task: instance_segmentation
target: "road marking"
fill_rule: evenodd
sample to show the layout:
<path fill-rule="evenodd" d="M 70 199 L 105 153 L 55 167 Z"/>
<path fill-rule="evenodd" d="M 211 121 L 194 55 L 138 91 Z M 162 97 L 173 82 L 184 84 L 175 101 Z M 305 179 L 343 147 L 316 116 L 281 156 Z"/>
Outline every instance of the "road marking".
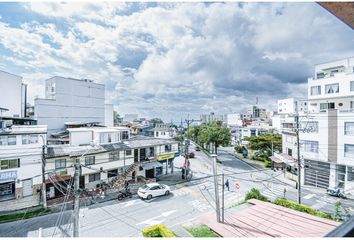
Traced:
<path fill-rule="evenodd" d="M 163 222 L 167 216 L 171 215 L 177 211 L 177 209 L 173 210 L 167 212 L 164 212 L 158 216 L 156 216 L 141 222 L 136 224 L 137 225 L 151 225 L 158 224 Z M 158 218 L 163 218 L 161 219 Z"/>
<path fill-rule="evenodd" d="M 161 216 L 166 217 L 172 214 L 178 210 L 170 210 L 172 211 L 165 212 L 161 214 Z"/>
<path fill-rule="evenodd" d="M 132 200 L 127 202 L 124 206 L 121 207 L 123 208 L 127 208 L 125 207 L 131 206 L 138 202 L 138 201 L 141 202 L 141 200 L 139 199 L 135 199 L 137 200 Z"/>
<path fill-rule="evenodd" d="M 208 205 L 198 200 L 196 200 L 188 202 L 188 204 L 192 205 L 194 208 L 201 212 L 204 212 L 211 209 L 212 208 Z"/>
<path fill-rule="evenodd" d="M 309 194 L 303 197 L 305 199 L 310 199 L 314 197 L 315 196 L 317 195 L 314 194 Z"/>

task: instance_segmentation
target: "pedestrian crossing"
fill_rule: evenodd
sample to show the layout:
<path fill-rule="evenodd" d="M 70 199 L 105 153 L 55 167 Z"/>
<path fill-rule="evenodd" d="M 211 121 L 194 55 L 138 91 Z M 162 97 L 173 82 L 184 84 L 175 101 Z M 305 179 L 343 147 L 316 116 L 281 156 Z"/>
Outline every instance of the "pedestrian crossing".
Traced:
<path fill-rule="evenodd" d="M 263 189 L 261 190 L 261 194 L 267 197 L 272 200 L 274 200 L 281 197 L 286 197 L 286 193 L 287 189 L 286 186 L 278 184 L 267 183 L 263 185 Z"/>
<path fill-rule="evenodd" d="M 244 199 L 244 193 L 240 191 L 228 191 L 225 187 L 224 194 L 224 204 L 226 208 L 233 205 L 237 204 L 243 201 Z M 203 194 L 206 196 L 210 198 L 214 201 L 215 199 L 215 194 L 214 183 L 210 181 L 206 181 L 199 185 L 200 190 L 207 193 L 208 194 Z M 219 193 L 219 198 L 221 202 L 222 200 L 222 195 L 223 189 L 222 191 L 222 186 L 219 185 L 218 189 Z"/>

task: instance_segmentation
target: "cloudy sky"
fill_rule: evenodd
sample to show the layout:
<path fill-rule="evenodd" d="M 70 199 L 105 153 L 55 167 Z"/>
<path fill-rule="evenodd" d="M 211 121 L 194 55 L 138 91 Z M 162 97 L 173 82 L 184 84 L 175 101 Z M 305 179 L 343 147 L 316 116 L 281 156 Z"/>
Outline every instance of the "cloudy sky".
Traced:
<path fill-rule="evenodd" d="M 0 70 L 20 75 L 29 86 L 29 97 L 31 102 L 36 97 L 44 97 L 44 80 L 55 75 L 67 77 L 92 79 L 106 85 L 106 102 L 113 103 L 120 114 L 138 113 L 140 117 L 162 117 L 165 121 L 178 120 L 190 113 L 192 117 L 213 111 L 217 113 L 239 112 L 250 104 L 255 104 L 257 96 L 261 106 L 275 110 L 277 99 L 289 97 L 306 97 L 306 78 L 313 75 L 314 64 L 354 55 L 354 31 L 331 14 L 315 3 L 158 3 L 52 3 L 37 3 L 0 3 Z"/>

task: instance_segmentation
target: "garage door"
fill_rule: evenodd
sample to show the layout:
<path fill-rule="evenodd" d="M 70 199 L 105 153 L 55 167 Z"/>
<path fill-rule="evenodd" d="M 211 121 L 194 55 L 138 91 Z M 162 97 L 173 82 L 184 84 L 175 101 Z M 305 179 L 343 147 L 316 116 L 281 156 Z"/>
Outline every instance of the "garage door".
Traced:
<path fill-rule="evenodd" d="M 24 196 L 29 196 L 33 195 L 33 188 L 32 179 L 26 179 L 28 180 L 24 180 L 23 183 L 23 196 L 26 197 Z"/>
<path fill-rule="evenodd" d="M 323 188 L 328 188 L 329 186 L 330 168 L 330 164 L 328 163 L 321 162 L 315 161 L 305 160 L 305 185 L 308 185 Z"/>

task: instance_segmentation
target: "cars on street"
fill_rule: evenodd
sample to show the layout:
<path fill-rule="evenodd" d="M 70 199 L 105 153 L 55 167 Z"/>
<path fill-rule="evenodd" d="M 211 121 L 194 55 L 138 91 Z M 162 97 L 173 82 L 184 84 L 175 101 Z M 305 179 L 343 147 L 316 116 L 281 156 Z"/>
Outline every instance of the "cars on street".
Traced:
<path fill-rule="evenodd" d="M 170 187 L 164 184 L 154 183 L 149 183 L 138 189 L 138 196 L 143 199 L 148 199 L 148 200 L 154 197 L 162 196 L 166 196 L 170 194 Z"/>
<path fill-rule="evenodd" d="M 196 146 L 195 149 L 196 151 L 200 151 L 200 147 Z"/>

